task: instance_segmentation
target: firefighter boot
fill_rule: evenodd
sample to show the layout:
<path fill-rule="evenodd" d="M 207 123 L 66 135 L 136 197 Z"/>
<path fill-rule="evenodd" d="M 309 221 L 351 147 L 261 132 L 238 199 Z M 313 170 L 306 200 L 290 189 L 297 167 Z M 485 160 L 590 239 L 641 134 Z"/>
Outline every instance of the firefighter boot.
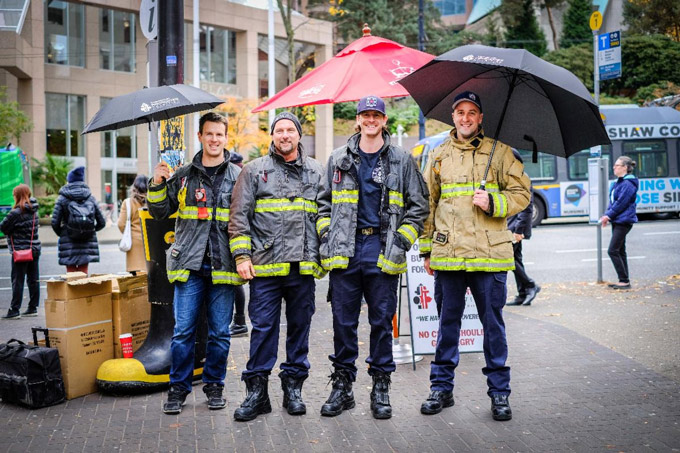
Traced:
<path fill-rule="evenodd" d="M 234 419 L 238 421 L 249 421 L 254 419 L 259 415 L 269 413 L 272 411 L 270 401 L 268 394 L 268 377 L 255 375 L 245 379 L 247 390 L 247 395 L 241 406 L 234 411 Z"/>
<path fill-rule="evenodd" d="M 352 390 L 352 384 L 349 372 L 340 370 L 332 373 L 330 378 L 333 383 L 333 389 L 328 399 L 321 409 L 321 415 L 326 416 L 338 416 L 343 410 L 350 409 L 355 407 L 355 402 Z"/>
<path fill-rule="evenodd" d="M 389 389 L 391 381 L 389 374 L 378 372 L 374 372 L 372 377 L 373 381 L 373 386 L 371 394 L 371 410 L 374 418 L 379 419 L 389 419 L 392 415 L 392 408 L 389 399 Z"/>
<path fill-rule="evenodd" d="M 283 407 L 286 408 L 289 415 L 302 415 L 306 413 L 306 405 L 302 399 L 301 392 L 303 383 L 306 377 L 297 379 L 293 378 L 285 372 L 281 372 L 279 375 L 284 396 L 283 401 Z"/>

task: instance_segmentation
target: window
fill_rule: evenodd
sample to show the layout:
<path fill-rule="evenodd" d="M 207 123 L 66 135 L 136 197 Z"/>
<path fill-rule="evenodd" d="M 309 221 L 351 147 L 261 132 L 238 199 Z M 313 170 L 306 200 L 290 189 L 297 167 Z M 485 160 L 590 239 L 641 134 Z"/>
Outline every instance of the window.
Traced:
<path fill-rule="evenodd" d="M 136 126 L 128 127 L 112 131 L 102 132 L 101 147 L 101 157 L 113 157 L 124 158 L 136 158 Z M 106 98 L 102 97 L 100 101 L 100 108 L 104 106 L 112 98 Z"/>
<path fill-rule="evenodd" d="M 135 15 L 132 13 L 103 9 L 101 9 L 99 16 L 100 25 L 99 29 L 100 69 L 128 72 L 135 72 Z"/>
<path fill-rule="evenodd" d="M 8 30 L 16 32 L 16 34 L 20 34 L 24 23 L 30 1 L 28 0 L 4 0 L 0 2 L 0 31 Z"/>
<path fill-rule="evenodd" d="M 571 156 L 567 159 L 568 173 L 568 178 L 571 180 L 588 180 L 588 159 L 592 157 L 589 150 L 583 150 Z M 602 145 L 601 150 L 602 158 L 607 158 L 611 162 L 612 145 Z"/>
<path fill-rule="evenodd" d="M 623 155 L 627 156 L 634 160 L 637 164 L 634 173 L 637 177 L 663 177 L 668 176 L 668 155 L 666 147 L 666 143 L 663 139 L 653 141 L 628 141 L 623 143 Z"/>
<path fill-rule="evenodd" d="M 532 162 L 533 151 L 523 150 L 518 150 L 524 163 L 525 171 L 532 181 L 548 181 L 556 179 L 557 174 L 556 167 L 556 160 L 555 156 L 539 152 L 537 158 L 537 164 Z"/>
<path fill-rule="evenodd" d="M 72 157 L 85 155 L 84 140 L 81 134 L 85 123 L 85 98 L 81 96 L 51 93 L 46 93 L 46 120 L 47 152 L 54 155 Z"/>
<path fill-rule="evenodd" d="M 294 81 L 288 81 L 288 63 L 289 59 L 287 39 L 276 38 L 274 43 L 275 47 L 275 72 L 274 76 L 275 80 L 275 92 L 278 92 Z M 294 47 L 294 57 L 296 61 L 296 68 L 295 81 L 303 75 L 309 70 L 315 68 L 315 58 L 316 46 L 310 44 L 295 42 Z M 269 78 L 268 69 L 268 39 L 266 35 L 258 35 L 259 65 L 258 71 L 259 77 L 260 97 L 264 97 L 268 96 L 268 82 Z"/>
<path fill-rule="evenodd" d="M 440 10 L 442 16 L 451 15 L 465 14 L 466 10 L 465 11 L 466 0 L 433 0 L 434 6 Z"/>
<path fill-rule="evenodd" d="M 60 1 L 45 0 L 45 62 L 49 63 L 85 67 L 85 45 L 84 41 L 85 31 L 85 7 L 81 4 L 76 4 Z"/>
<path fill-rule="evenodd" d="M 205 81 L 232 84 L 236 84 L 236 36 L 234 32 L 228 30 L 206 25 L 200 25 L 200 32 L 199 42 L 200 54 L 200 80 Z"/>

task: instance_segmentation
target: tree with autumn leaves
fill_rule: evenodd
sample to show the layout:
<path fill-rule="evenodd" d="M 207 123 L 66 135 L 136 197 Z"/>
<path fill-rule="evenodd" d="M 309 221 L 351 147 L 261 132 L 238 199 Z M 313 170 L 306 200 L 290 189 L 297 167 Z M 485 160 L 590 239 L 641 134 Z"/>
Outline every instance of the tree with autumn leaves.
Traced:
<path fill-rule="evenodd" d="M 228 139 L 227 148 L 240 154 L 247 160 L 261 156 L 267 153 L 271 138 L 267 131 L 266 121 L 262 126 L 260 119 L 260 115 L 251 111 L 259 104 L 256 100 L 243 99 L 228 97 L 216 110 L 228 118 Z"/>

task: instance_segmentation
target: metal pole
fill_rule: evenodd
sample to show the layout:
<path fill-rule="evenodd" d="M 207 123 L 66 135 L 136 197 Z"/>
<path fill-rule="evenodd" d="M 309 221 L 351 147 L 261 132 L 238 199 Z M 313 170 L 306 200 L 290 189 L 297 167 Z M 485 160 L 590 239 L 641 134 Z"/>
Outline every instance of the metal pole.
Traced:
<path fill-rule="evenodd" d="M 155 39 L 147 42 L 147 87 L 158 87 L 158 41 Z M 159 147 L 157 122 L 150 122 L 149 127 L 148 154 L 149 170 L 151 175 L 158 161 L 157 156 Z"/>
<path fill-rule="evenodd" d="M 424 51 L 424 42 L 425 38 L 424 25 L 424 0 L 419 0 L 419 10 L 418 25 L 419 29 L 418 44 L 418 50 Z M 419 110 L 419 140 L 425 139 L 426 133 L 425 118 L 422 110 Z"/>
<path fill-rule="evenodd" d="M 269 8 L 268 13 L 268 98 L 271 99 L 275 94 L 275 48 L 274 25 L 274 11 L 273 0 L 269 0 L 268 4 Z M 272 124 L 275 116 L 275 108 L 268 111 L 268 122 L 270 126 Z M 289 62 L 290 65 L 293 62 Z"/>
<path fill-rule="evenodd" d="M 165 0 L 158 3 L 158 45 L 159 86 L 167 85 L 180 84 L 184 82 L 183 76 L 184 64 L 183 58 L 184 50 L 184 31 L 183 27 L 184 9 L 184 4 L 183 0 Z"/>
<path fill-rule="evenodd" d="M 193 35 L 192 50 L 192 66 L 193 70 L 192 74 L 192 85 L 195 87 L 200 88 L 200 25 L 199 20 L 200 0 L 193 0 Z M 198 131 L 199 119 L 198 115 L 194 115 L 193 128 L 194 136 Z M 195 155 L 198 151 L 196 144 L 196 140 L 192 140 L 192 148 Z"/>
<path fill-rule="evenodd" d="M 598 31 L 593 29 L 593 52 L 594 56 L 593 60 L 594 94 L 594 98 L 595 104 L 599 107 L 599 75 L 598 52 Z M 596 228 L 597 242 L 597 268 L 598 276 L 597 283 L 603 283 L 602 246 L 602 227 L 601 223 L 598 223 Z"/>

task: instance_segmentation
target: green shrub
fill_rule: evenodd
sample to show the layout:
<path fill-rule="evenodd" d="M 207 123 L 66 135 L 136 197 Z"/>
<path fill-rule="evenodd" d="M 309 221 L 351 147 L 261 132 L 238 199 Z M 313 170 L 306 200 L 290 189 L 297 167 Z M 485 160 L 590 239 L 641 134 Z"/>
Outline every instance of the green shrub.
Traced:
<path fill-rule="evenodd" d="M 39 209 L 38 213 L 40 218 L 51 217 L 53 211 L 59 194 L 52 194 L 54 195 L 49 195 L 42 197 L 36 197 L 39 205 Z"/>

